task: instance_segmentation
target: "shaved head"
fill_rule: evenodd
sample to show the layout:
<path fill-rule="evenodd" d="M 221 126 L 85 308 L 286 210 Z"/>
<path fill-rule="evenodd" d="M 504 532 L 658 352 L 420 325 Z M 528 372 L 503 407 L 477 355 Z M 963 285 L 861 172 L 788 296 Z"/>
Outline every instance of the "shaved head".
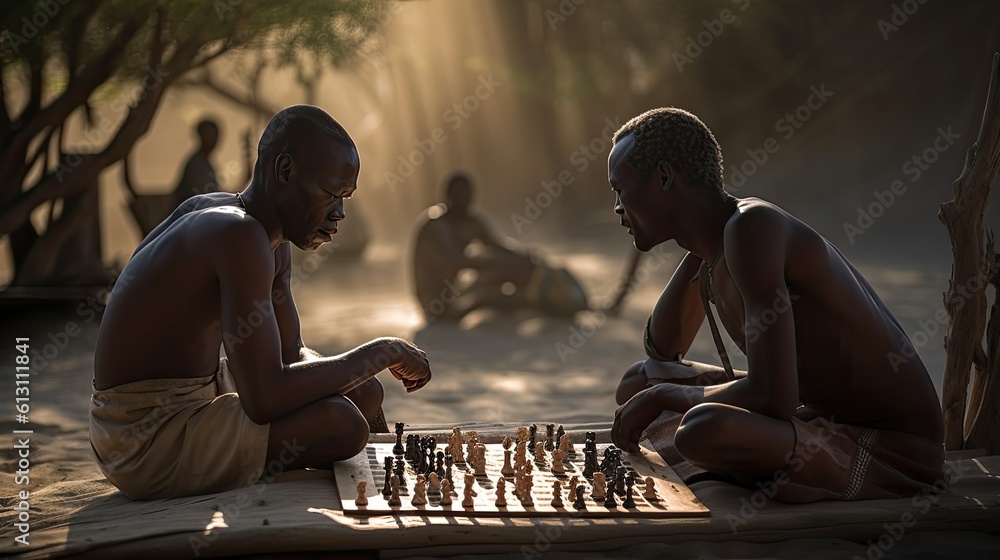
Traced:
<path fill-rule="evenodd" d="M 331 116 L 321 108 L 308 105 L 296 105 L 281 110 L 270 120 L 261 137 L 258 146 L 258 157 L 254 173 L 264 170 L 260 167 L 268 162 L 273 162 L 275 157 L 282 153 L 297 155 L 302 153 L 308 148 L 314 148 L 317 142 L 332 140 L 341 145 L 356 151 L 356 145 L 345 129 Z"/>

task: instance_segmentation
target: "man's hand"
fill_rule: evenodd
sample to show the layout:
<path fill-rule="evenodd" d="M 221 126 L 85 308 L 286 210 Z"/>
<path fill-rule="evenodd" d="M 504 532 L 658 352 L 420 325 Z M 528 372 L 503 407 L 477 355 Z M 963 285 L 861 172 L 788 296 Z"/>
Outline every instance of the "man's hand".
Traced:
<path fill-rule="evenodd" d="M 393 361 L 388 367 L 393 376 L 401 381 L 409 394 L 427 385 L 431 378 L 431 370 L 426 353 L 415 345 L 405 340 L 391 337 L 388 341 L 389 346 L 388 351 Z"/>
<path fill-rule="evenodd" d="M 664 410 L 659 392 L 663 390 L 663 386 L 654 386 L 637 393 L 627 402 L 616 410 L 613 426 L 611 432 L 612 441 L 619 447 L 627 451 L 639 451 L 638 442 L 643 432 Z"/>

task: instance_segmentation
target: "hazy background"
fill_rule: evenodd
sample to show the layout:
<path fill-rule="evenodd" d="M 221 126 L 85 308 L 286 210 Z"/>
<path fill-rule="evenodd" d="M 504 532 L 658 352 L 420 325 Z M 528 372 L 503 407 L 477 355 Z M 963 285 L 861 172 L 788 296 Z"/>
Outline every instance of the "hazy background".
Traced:
<path fill-rule="evenodd" d="M 940 329 L 929 329 L 950 274 L 951 253 L 945 228 L 936 218 L 979 128 L 993 52 L 1000 50 L 1000 2 L 766 2 L 754 0 L 691 2 L 424 1 L 389 3 L 376 36 L 351 63 L 328 72 L 310 94 L 297 84 L 291 72 L 265 72 L 253 100 L 270 110 L 308 101 L 326 109 L 350 131 L 359 146 L 362 165 L 359 191 L 347 205 L 346 231 L 363 218 L 373 239 L 360 263 L 322 257 L 297 291 L 305 342 L 327 353 L 342 351 L 377 335 L 414 337 L 431 354 L 437 379 L 416 398 L 391 385 L 387 398 L 390 420 L 437 421 L 452 419 L 607 419 L 615 406 L 610 396 L 623 369 L 641 356 L 641 325 L 682 252 L 672 243 L 665 245 L 666 265 L 648 275 L 620 318 L 607 321 L 575 354 L 560 357 L 555 346 L 595 317 L 579 316 L 576 322 L 472 317 L 458 327 L 424 326 L 406 280 L 408 242 L 417 213 L 439 199 L 442 179 L 457 168 L 471 173 L 478 185 L 478 203 L 499 233 L 540 249 L 579 276 L 597 307 L 612 293 L 632 244 L 613 212 L 605 162 L 610 144 L 600 139 L 640 111 L 672 105 L 693 111 L 712 128 L 724 151 L 727 184 L 736 196 L 760 196 L 787 209 L 834 242 L 867 275 L 911 335 L 923 329 L 930 342 L 917 348 L 939 386 L 944 357 Z M 241 138 L 248 129 L 255 142 L 267 120 L 204 90 L 173 88 L 167 95 L 151 127 L 130 158 L 139 190 L 148 194 L 172 191 L 196 142 L 193 126 L 208 115 L 221 121 L 221 138 L 213 160 L 225 190 L 241 190 L 246 158 Z M 117 166 L 101 176 L 101 203 L 106 264 L 120 268 L 139 241 Z M 96 323 L 88 326 L 49 370 L 68 374 L 84 392 L 89 382 Z M 564 170 L 574 180 L 542 214 L 519 232 L 511 218 Z M 845 229 L 898 178 L 907 187 L 862 234 L 850 239 Z M 28 331 L 43 341 L 64 312 L 33 308 L 5 323 L 4 329 Z M 941 128 L 962 135 L 916 178 L 903 165 L 933 146 Z M 389 173 L 403 174 L 400 164 L 438 129 L 448 137 L 402 181 L 390 187 Z M 813 88 L 833 93 L 796 128 L 779 127 L 778 121 L 808 102 Z M 235 87 L 244 83 L 240 55 L 213 61 L 212 72 Z M 780 148 L 743 181 L 733 174 L 771 137 Z M 711 338 L 701 332 L 691 358 L 713 360 Z M 997 230 L 1000 213 L 995 194 L 988 223 Z M 9 268 L 0 268 L 0 284 L 10 280 Z M 736 21 L 722 23 L 723 10 L 730 10 Z M 455 103 L 475 109 L 459 114 Z"/>

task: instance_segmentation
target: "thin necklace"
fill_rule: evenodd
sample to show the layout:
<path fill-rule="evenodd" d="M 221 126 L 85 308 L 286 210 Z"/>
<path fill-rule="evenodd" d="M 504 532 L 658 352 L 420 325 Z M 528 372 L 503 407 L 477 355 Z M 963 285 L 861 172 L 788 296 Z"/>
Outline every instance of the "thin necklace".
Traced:
<path fill-rule="evenodd" d="M 237 192 L 236 195 L 239 205 L 244 211 L 246 211 L 246 206 L 243 200 L 240 192 Z"/>

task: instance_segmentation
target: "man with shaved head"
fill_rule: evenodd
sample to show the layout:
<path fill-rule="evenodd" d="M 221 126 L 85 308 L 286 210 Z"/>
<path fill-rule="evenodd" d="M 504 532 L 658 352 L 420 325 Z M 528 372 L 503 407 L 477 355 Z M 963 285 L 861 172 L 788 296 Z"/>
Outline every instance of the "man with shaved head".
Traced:
<path fill-rule="evenodd" d="M 386 368 L 411 392 L 423 387 L 432 376 L 425 352 L 398 338 L 380 338 L 338 356 L 323 357 L 304 346 L 290 288 L 291 244 L 309 252 L 332 239 L 345 215 L 344 201 L 356 191 L 360 160 L 356 146 L 342 126 L 317 106 L 292 106 L 274 115 L 261 138 L 252 179 L 242 193 L 208 193 L 188 199 L 142 241 L 120 276 L 107 305 L 97 342 L 90 436 L 99 465 L 109 480 L 132 499 L 174 497 L 221 491 L 255 483 L 264 475 L 309 466 L 321 466 L 354 456 L 365 447 L 370 430 L 386 431 L 381 409 L 383 389 L 374 375 Z"/>
<path fill-rule="evenodd" d="M 757 198 L 736 198 L 723 189 L 721 149 L 707 126 L 689 111 L 662 107 L 633 118 L 615 134 L 609 161 L 609 181 L 615 196 L 614 209 L 642 252 L 671 239 L 688 251 L 654 307 L 643 337 L 648 358 L 629 367 L 619 387 L 612 439 L 620 446 L 633 450 L 644 433 L 675 468 L 694 475 L 708 473 L 762 489 L 767 496 L 794 503 L 825 499 L 867 499 L 909 496 L 948 483 L 943 476 L 943 419 L 934 386 L 901 326 L 862 275 L 832 243 L 778 206 Z M 707 316 L 724 367 L 682 360 Z M 721 324 L 747 358 L 748 372 L 733 371 L 713 316 L 713 303 Z"/>

